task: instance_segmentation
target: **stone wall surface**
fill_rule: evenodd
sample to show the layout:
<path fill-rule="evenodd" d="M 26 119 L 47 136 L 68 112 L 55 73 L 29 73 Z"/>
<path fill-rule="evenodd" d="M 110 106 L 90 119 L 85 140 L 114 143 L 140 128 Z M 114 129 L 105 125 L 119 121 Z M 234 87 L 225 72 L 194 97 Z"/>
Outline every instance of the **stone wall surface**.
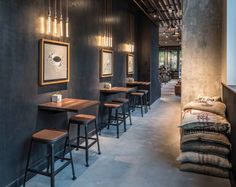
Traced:
<path fill-rule="evenodd" d="M 222 69 L 221 71 L 222 63 L 222 24 L 223 4 L 223 0 L 183 0 L 183 34 L 182 47 L 183 53 L 182 76 L 182 106 L 193 99 L 199 95 L 207 95 L 212 96 L 221 94 L 221 87 Z"/>

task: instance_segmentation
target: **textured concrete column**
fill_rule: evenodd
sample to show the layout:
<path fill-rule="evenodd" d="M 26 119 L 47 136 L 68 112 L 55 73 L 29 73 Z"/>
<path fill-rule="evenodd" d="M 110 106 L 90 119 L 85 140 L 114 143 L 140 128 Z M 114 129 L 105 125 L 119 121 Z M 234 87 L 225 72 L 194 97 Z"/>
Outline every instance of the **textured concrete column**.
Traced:
<path fill-rule="evenodd" d="M 221 91 L 221 77 L 222 55 L 222 20 L 223 0 L 183 0 L 183 36 L 182 47 L 183 53 L 182 76 L 182 106 L 199 95 L 220 95 Z"/>

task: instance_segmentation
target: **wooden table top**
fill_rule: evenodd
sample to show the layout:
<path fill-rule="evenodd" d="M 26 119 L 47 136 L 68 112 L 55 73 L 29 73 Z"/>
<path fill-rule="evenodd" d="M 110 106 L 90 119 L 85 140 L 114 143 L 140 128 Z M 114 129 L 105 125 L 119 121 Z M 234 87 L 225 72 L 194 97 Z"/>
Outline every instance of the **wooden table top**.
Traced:
<path fill-rule="evenodd" d="M 127 93 L 131 92 L 135 90 L 135 88 L 129 87 L 113 87 L 110 89 L 102 88 L 101 87 L 100 92 L 107 93 Z"/>
<path fill-rule="evenodd" d="M 135 81 L 133 82 L 127 82 L 127 85 L 132 85 L 130 86 L 134 85 L 132 86 L 137 85 L 141 85 L 148 86 L 152 83 L 151 82 L 141 81 Z"/>
<path fill-rule="evenodd" d="M 61 101 L 63 102 L 57 102 L 59 103 L 54 102 L 50 102 L 42 104 L 39 104 L 39 108 L 45 110 L 59 111 L 72 112 L 78 113 L 80 110 L 91 107 L 97 105 L 99 105 L 100 102 L 95 100 L 76 99 L 74 99 L 70 98 L 66 98 Z"/>

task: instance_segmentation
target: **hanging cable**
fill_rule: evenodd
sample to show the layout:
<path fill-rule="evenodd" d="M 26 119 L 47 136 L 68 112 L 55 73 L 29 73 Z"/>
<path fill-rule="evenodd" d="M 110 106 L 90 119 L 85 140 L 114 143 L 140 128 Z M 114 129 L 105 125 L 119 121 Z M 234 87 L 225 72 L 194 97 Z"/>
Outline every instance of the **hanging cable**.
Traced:
<path fill-rule="evenodd" d="M 48 0 L 48 13 L 47 26 L 47 34 L 50 34 L 51 32 L 51 0 Z"/>
<path fill-rule="evenodd" d="M 63 37 L 63 20 L 62 7 L 62 0 L 60 0 L 60 36 Z"/>
<path fill-rule="evenodd" d="M 69 23 L 68 10 L 68 0 L 66 0 L 66 36 L 68 39 L 69 35 Z"/>
<path fill-rule="evenodd" d="M 55 4 L 53 5 L 55 5 L 54 10 L 54 19 L 53 28 L 53 32 L 56 36 L 57 32 L 57 0 L 55 0 Z"/>

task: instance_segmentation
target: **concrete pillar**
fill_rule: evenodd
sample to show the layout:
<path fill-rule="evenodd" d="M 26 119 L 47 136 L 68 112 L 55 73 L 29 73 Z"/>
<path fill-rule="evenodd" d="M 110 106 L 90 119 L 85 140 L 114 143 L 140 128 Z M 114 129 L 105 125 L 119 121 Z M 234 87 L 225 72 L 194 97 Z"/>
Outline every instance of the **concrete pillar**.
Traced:
<path fill-rule="evenodd" d="M 221 91 L 221 80 L 222 50 L 222 20 L 223 0 L 183 0 L 183 34 L 182 47 L 183 53 L 182 76 L 182 105 L 183 105 L 192 100 L 199 95 L 210 95 L 208 96 L 220 95 Z"/>

